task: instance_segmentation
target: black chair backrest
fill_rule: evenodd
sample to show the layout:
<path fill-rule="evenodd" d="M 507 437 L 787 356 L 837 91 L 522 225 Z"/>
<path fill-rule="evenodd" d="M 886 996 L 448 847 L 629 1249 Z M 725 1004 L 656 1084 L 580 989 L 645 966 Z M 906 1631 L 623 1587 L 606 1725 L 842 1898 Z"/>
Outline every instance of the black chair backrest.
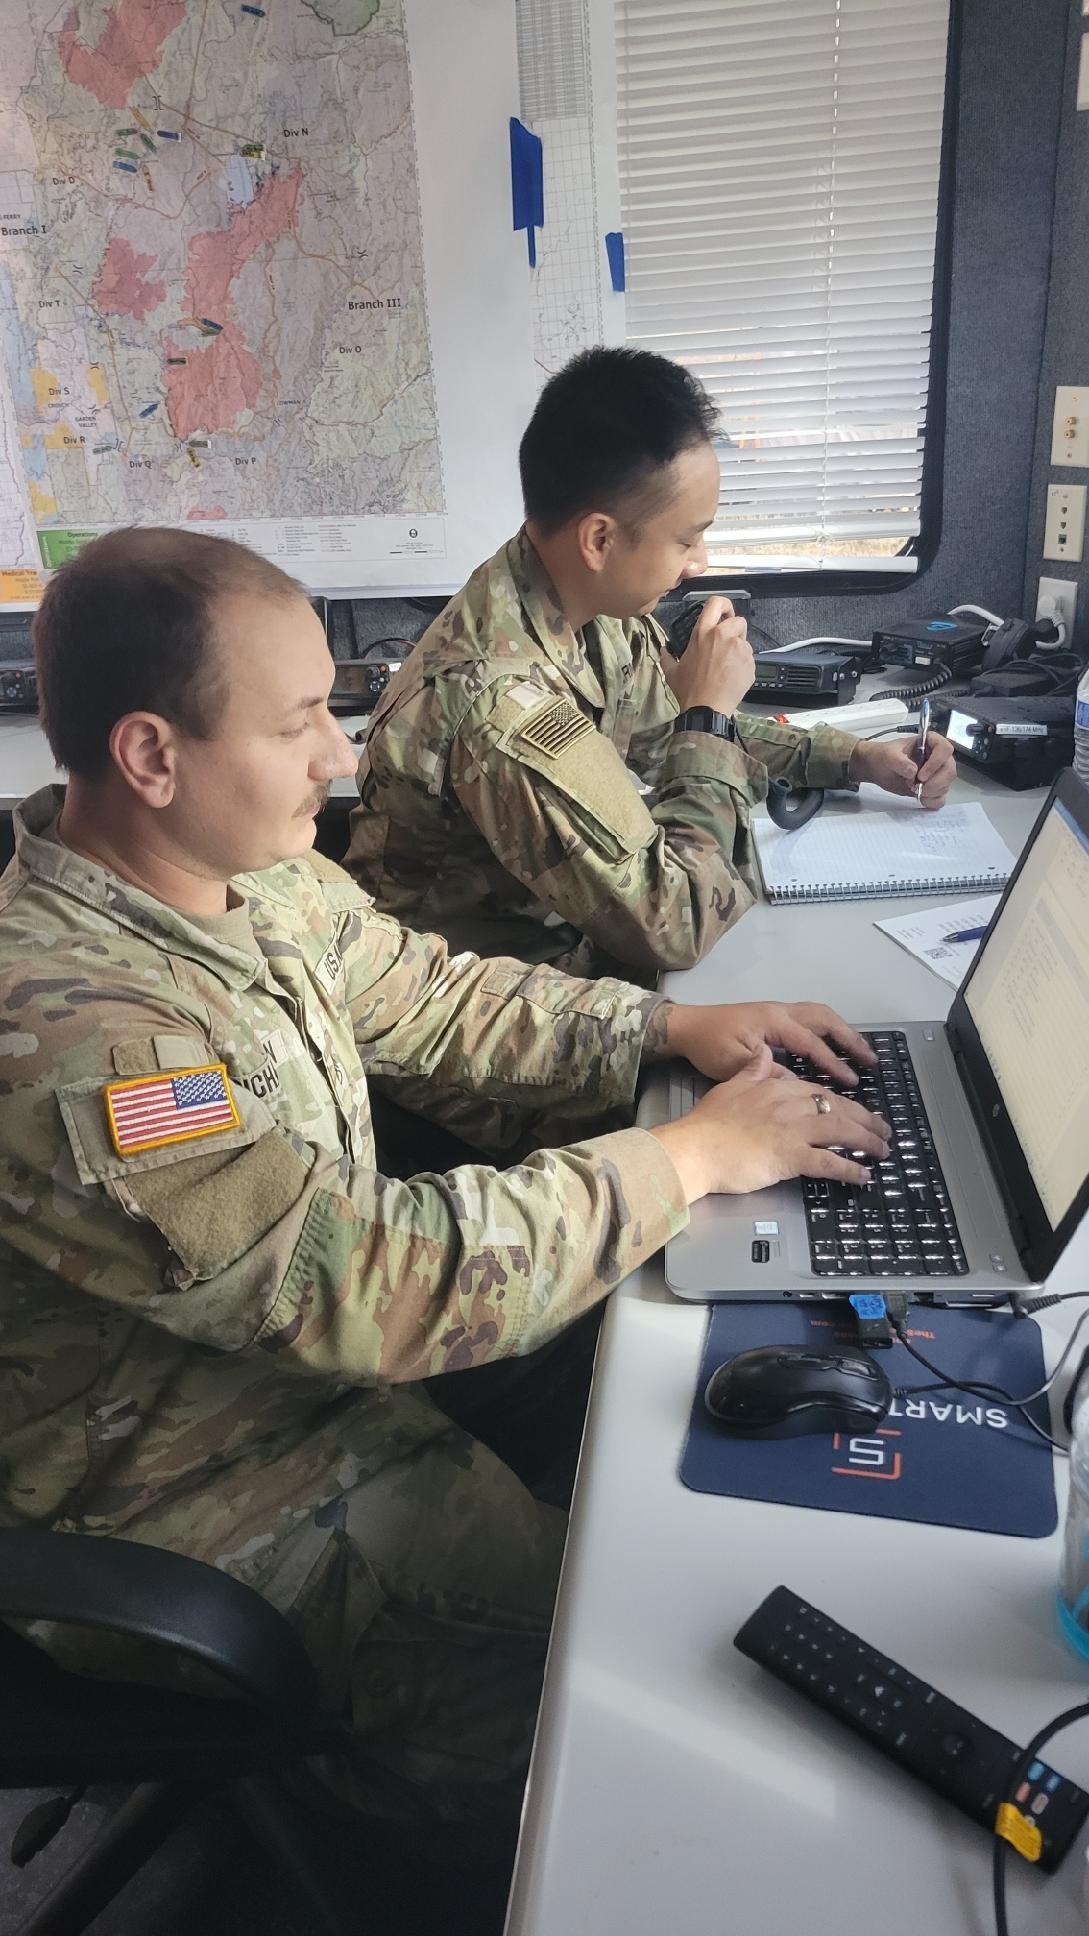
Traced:
<path fill-rule="evenodd" d="M 0 1529 L 0 1617 L 56 1621 L 150 1639 L 205 1663 L 223 1677 L 237 1693 L 297 1732 L 311 1725 L 315 1694 L 315 1672 L 303 1644 L 285 1618 L 255 1591 L 216 1568 L 187 1556 L 114 1538 L 18 1529 Z"/>

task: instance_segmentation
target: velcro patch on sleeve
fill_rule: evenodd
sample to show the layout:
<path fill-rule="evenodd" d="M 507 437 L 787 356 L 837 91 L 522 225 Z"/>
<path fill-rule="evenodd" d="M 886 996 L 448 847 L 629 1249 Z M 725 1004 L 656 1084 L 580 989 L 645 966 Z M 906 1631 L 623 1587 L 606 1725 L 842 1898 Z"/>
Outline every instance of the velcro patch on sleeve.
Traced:
<path fill-rule="evenodd" d="M 112 1144 L 117 1156 L 130 1157 L 145 1151 L 190 1142 L 240 1126 L 240 1118 L 224 1063 L 174 1070 L 163 1074 L 108 1083 L 103 1090 Z"/>
<path fill-rule="evenodd" d="M 596 731 L 593 722 L 568 698 L 550 699 L 528 718 L 515 737 L 513 746 L 528 745 L 547 758 L 557 759 L 579 741 Z"/>

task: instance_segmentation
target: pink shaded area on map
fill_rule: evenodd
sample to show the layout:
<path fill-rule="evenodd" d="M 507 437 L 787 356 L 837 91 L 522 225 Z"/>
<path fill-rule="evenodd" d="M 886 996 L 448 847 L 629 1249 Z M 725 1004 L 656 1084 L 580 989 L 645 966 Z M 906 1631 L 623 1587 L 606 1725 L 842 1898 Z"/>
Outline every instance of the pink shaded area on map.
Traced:
<path fill-rule="evenodd" d="M 240 330 L 231 322 L 202 349 L 183 348 L 188 361 L 183 365 L 165 365 L 167 408 L 174 434 L 184 440 L 200 429 L 209 432 L 229 427 L 245 409 L 252 408 L 261 388 L 261 371 Z M 182 354 L 182 346 L 167 343 L 166 356 Z"/>
<path fill-rule="evenodd" d="M 218 505 L 213 507 L 204 508 L 200 507 L 191 507 L 186 514 L 188 519 L 196 521 L 224 519 L 229 515 L 223 506 Z"/>
<path fill-rule="evenodd" d="M 296 169 L 289 175 L 266 178 L 250 206 L 233 211 L 226 228 L 202 232 L 190 239 L 186 275 L 186 306 L 192 315 L 222 324 L 220 332 L 201 349 L 167 343 L 166 356 L 186 354 L 185 365 L 166 364 L 165 375 L 168 414 L 176 436 L 186 438 L 199 428 L 210 432 L 230 426 L 243 409 L 252 407 L 260 391 L 261 371 L 237 324 L 226 319 L 232 281 L 260 246 L 271 243 L 292 226 L 302 178 Z"/>
<path fill-rule="evenodd" d="M 224 322 L 231 283 L 259 247 L 272 242 L 293 225 L 302 176 L 296 168 L 290 175 L 268 177 L 261 185 L 255 199 L 246 208 L 233 211 L 227 227 L 198 233 L 189 243 L 186 279 L 187 305 L 194 316 Z"/>
<path fill-rule="evenodd" d="M 116 109 L 124 106 L 134 85 L 157 66 L 164 43 L 185 17 L 186 0 L 118 0 L 93 50 L 77 38 L 79 21 L 75 7 L 68 13 L 57 39 L 65 73 L 73 83 L 91 92 L 103 105 Z"/>
<path fill-rule="evenodd" d="M 137 253 L 123 237 L 116 236 L 111 239 L 93 291 L 94 299 L 99 309 L 107 313 L 126 314 L 140 321 L 163 300 L 166 291 L 164 282 L 146 280 L 147 272 L 157 267 L 155 257 Z"/>

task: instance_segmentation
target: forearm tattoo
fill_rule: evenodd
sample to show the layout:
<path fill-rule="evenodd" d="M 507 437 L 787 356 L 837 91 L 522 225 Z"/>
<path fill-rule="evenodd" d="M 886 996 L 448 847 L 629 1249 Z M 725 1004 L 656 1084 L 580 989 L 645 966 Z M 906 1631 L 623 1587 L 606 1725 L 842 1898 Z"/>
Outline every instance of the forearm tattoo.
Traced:
<path fill-rule="evenodd" d="M 643 1042 L 642 1061 L 646 1063 L 664 1060 L 672 1053 L 669 1044 L 670 1019 L 675 1005 L 671 1001 L 663 1000 L 651 1015 Z"/>

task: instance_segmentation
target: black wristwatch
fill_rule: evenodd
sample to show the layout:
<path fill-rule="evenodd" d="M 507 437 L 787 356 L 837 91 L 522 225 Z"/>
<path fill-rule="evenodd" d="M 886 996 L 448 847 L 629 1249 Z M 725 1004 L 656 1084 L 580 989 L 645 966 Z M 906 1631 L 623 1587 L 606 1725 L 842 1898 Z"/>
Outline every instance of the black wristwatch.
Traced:
<path fill-rule="evenodd" d="M 710 733 L 718 737 L 732 742 L 736 742 L 736 728 L 734 718 L 706 705 L 697 705 L 682 711 L 674 722 L 673 731 L 698 731 Z"/>

